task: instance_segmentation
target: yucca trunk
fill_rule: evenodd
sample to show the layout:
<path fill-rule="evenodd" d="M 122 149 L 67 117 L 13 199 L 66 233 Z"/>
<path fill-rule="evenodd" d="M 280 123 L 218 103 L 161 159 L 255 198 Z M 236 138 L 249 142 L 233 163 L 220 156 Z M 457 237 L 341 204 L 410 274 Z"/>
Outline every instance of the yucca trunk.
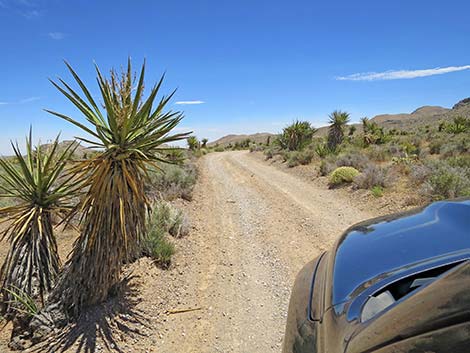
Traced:
<path fill-rule="evenodd" d="M 33 208 L 27 208 L 22 214 L 18 215 L 18 219 L 11 224 L 7 234 L 11 244 L 8 254 L 1 270 L 0 276 L 2 283 L 2 311 L 7 317 L 15 311 L 21 311 L 25 309 L 18 307 L 13 293 L 23 295 L 40 300 L 42 305 L 44 305 L 46 294 L 52 287 L 59 271 L 60 261 L 57 250 L 57 244 L 54 236 L 50 212 L 37 206 Z"/>
<path fill-rule="evenodd" d="M 67 263 L 57 285 L 52 294 L 52 302 L 56 301 L 60 302 L 69 317 L 77 317 L 83 307 L 99 303 L 105 300 L 113 286 L 119 282 L 121 269 L 124 262 L 135 256 L 140 247 L 140 236 L 144 233 L 147 204 L 147 199 L 144 193 L 144 183 L 142 172 L 136 164 L 131 161 L 103 159 L 93 162 L 94 166 L 89 189 L 85 198 L 82 217 L 83 225 L 80 236 L 74 246 L 71 258 Z"/>

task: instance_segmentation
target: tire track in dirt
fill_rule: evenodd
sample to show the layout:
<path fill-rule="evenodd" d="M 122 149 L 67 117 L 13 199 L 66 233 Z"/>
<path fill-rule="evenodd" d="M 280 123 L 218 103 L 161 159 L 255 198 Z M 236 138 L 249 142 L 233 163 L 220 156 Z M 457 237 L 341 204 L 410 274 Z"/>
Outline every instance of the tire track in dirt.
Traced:
<path fill-rule="evenodd" d="M 296 274 L 305 263 L 330 247 L 338 236 L 349 226 L 372 215 L 356 209 L 349 199 L 341 198 L 333 191 L 319 188 L 284 172 L 268 166 L 244 151 L 208 154 L 201 161 L 201 173 L 195 192 L 190 215 L 195 228 L 191 236 L 197 260 L 184 274 L 184 280 L 188 282 L 193 297 L 191 301 L 203 310 L 169 318 L 166 324 L 168 334 L 158 351 L 165 352 L 280 352 L 290 290 Z"/>

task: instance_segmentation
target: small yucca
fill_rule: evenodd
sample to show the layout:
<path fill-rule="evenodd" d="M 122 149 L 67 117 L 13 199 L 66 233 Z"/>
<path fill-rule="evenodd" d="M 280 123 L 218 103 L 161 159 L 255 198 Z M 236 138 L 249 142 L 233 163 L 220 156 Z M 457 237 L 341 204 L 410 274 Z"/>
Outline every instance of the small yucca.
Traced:
<path fill-rule="evenodd" d="M 0 187 L 1 192 L 0 197 L 12 198 L 15 205 L 6 207 L 0 209 L 0 216 L 7 225 L 1 236 L 10 242 L 10 249 L 0 272 L 2 303 L 2 311 L 7 314 L 12 314 L 15 309 L 15 298 L 13 294 L 18 291 L 30 297 L 38 299 L 44 304 L 46 293 L 52 288 L 60 267 L 60 262 L 57 250 L 56 240 L 53 233 L 53 219 L 60 219 L 66 216 L 72 206 L 71 199 L 77 194 L 79 185 L 72 180 L 74 176 L 65 176 L 64 171 L 71 156 L 78 144 L 72 143 L 60 152 L 58 138 L 46 150 L 39 145 L 33 150 L 31 131 L 29 136 L 26 140 L 26 155 L 23 156 L 17 144 L 12 143 L 15 159 L 0 158 L 0 166 L 3 171 L 0 175 L 1 182 Z"/>

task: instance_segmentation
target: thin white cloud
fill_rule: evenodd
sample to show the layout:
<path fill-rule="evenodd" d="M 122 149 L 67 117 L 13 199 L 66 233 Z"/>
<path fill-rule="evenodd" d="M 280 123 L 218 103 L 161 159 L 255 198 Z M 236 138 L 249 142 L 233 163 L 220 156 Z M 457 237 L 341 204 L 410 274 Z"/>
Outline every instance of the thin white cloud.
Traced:
<path fill-rule="evenodd" d="M 51 39 L 56 40 L 61 40 L 65 38 L 66 36 L 66 34 L 61 32 L 49 32 L 48 35 Z"/>
<path fill-rule="evenodd" d="M 462 71 L 470 69 L 470 65 L 466 65 L 464 66 L 450 66 L 450 67 L 415 70 L 401 70 L 393 71 L 377 72 L 373 72 L 357 73 L 345 76 L 336 77 L 336 80 L 357 81 L 369 81 L 388 80 L 407 79 L 411 79 L 436 75 L 440 75 L 455 72 Z"/>
<path fill-rule="evenodd" d="M 22 99 L 17 103 L 22 104 L 28 103 L 39 100 L 40 98 L 41 97 L 34 96 L 32 97 L 30 97 Z"/>
<path fill-rule="evenodd" d="M 0 101 L 0 105 L 25 104 L 33 102 L 41 99 L 41 97 L 40 97 L 35 96 L 26 98 L 16 101 L 11 102 L 13 101 L 8 102 L 4 101 Z"/>
<path fill-rule="evenodd" d="M 178 101 L 174 103 L 177 105 L 194 105 L 203 104 L 206 102 L 199 100 L 193 100 L 189 101 Z"/>

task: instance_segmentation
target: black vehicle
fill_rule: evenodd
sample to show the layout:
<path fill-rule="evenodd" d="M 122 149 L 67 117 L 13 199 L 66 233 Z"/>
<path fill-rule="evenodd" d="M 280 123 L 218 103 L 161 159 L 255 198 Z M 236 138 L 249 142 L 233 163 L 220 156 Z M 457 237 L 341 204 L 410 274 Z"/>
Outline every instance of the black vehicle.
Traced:
<path fill-rule="evenodd" d="M 291 296 L 283 352 L 307 353 L 412 352 L 470 352 L 470 200 L 436 202 L 419 210 L 376 219 L 358 224 L 347 230 L 332 249 L 306 265 L 298 274 Z"/>

